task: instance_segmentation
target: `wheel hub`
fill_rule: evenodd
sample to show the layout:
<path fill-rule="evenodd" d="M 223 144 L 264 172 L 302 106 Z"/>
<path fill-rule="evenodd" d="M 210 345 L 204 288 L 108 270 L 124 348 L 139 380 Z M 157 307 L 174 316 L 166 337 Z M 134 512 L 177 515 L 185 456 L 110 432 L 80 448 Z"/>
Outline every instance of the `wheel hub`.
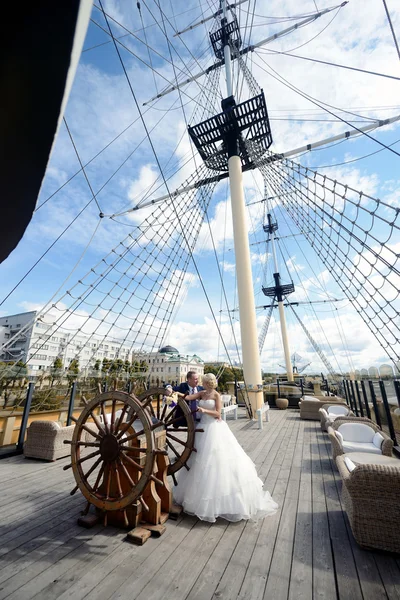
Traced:
<path fill-rule="evenodd" d="M 110 462 L 115 461 L 119 454 L 120 448 L 119 443 L 115 435 L 111 434 L 106 434 L 103 438 L 100 444 L 100 452 L 101 456 L 104 461 Z"/>

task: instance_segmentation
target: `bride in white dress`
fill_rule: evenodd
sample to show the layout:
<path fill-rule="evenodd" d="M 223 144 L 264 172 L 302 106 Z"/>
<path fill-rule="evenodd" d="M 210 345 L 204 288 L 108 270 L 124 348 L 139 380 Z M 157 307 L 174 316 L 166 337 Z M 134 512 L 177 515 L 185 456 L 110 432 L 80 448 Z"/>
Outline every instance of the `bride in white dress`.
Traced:
<path fill-rule="evenodd" d="M 187 464 L 191 470 L 180 469 L 177 479 L 178 484 L 173 491 L 174 501 L 183 507 L 185 512 L 196 516 L 201 520 L 214 522 L 218 516 L 231 521 L 256 520 L 275 513 L 278 507 L 268 491 L 263 490 L 263 483 L 257 475 L 255 465 L 242 448 L 229 428 L 225 421 L 221 420 L 221 396 L 216 392 L 217 380 L 213 374 L 205 374 L 201 380 L 205 390 L 198 393 L 186 396 L 186 400 L 199 400 L 198 411 L 201 415 L 200 427 L 205 430 L 196 434 L 195 445 L 197 452 L 192 453 Z"/>

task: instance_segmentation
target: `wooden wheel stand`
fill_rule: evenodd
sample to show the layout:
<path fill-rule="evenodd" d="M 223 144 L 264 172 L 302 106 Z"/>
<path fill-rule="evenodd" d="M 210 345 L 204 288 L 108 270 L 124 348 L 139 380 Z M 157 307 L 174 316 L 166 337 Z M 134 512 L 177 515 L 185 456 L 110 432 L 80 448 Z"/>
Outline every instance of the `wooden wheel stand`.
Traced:
<path fill-rule="evenodd" d="M 184 416 L 180 416 L 178 427 L 174 409 L 169 412 L 160 409 L 160 395 L 165 393 L 164 389 L 149 390 L 138 399 L 133 395 L 118 391 L 102 393 L 88 403 L 84 400 L 84 408 L 76 424 L 71 445 L 71 464 L 63 468 L 72 468 L 77 485 L 70 493 L 74 494 L 79 488 L 87 500 L 87 505 L 77 523 L 85 527 L 92 527 L 103 518 L 103 523 L 132 529 L 128 534 L 129 541 L 142 545 L 152 535 L 159 536 L 163 534 L 168 517 L 177 518 L 183 509 L 173 505 L 171 488 L 168 479 L 169 474 L 175 479 L 175 472 L 183 467 L 189 469 L 186 463 L 192 451 L 195 431 L 194 419 L 185 401 L 181 397 L 178 402 Z M 167 446 L 173 451 L 177 461 L 170 465 Z M 94 459 L 88 471 L 84 472 L 85 462 Z M 89 447 L 95 451 L 81 455 L 81 450 Z M 111 413 L 107 415 L 106 408 L 107 402 L 111 402 Z M 88 513 L 93 504 L 96 514 Z M 157 405 L 156 413 L 152 405 L 155 401 Z M 116 412 L 117 404 L 123 408 Z M 177 449 L 173 441 L 180 445 Z"/>
<path fill-rule="evenodd" d="M 165 523 L 169 517 L 173 505 L 172 498 L 172 491 L 168 481 L 167 473 L 169 464 L 170 464 L 166 450 L 166 437 L 165 430 L 155 431 L 156 449 L 164 451 L 156 455 L 153 473 L 156 479 L 150 479 L 145 488 L 141 499 L 132 504 L 128 510 L 129 525 L 134 528 L 128 533 L 128 539 L 134 543 L 141 545 L 152 535 L 159 537 L 165 532 Z M 131 477 L 134 482 L 138 481 L 141 472 L 133 465 L 128 467 Z M 135 447 L 142 449 L 146 448 L 146 440 L 144 436 L 139 436 L 135 441 Z M 143 465 L 143 458 L 138 450 L 137 452 L 132 454 L 132 458 Z M 118 525 L 123 523 L 116 522 L 112 524 Z"/>

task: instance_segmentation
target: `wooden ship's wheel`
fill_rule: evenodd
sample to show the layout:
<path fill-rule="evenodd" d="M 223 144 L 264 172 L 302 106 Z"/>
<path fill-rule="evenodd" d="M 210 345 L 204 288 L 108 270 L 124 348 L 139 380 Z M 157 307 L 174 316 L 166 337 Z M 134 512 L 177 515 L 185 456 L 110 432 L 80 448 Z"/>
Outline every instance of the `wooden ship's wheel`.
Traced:
<path fill-rule="evenodd" d="M 172 497 L 167 478 L 168 459 L 165 447 L 165 433 L 161 425 L 151 423 L 150 412 L 138 399 L 124 392 L 110 391 L 99 395 L 89 402 L 84 401 L 85 406 L 79 418 L 74 420 L 76 424 L 71 443 L 71 464 L 63 468 L 72 468 L 77 485 L 70 494 L 74 494 L 79 488 L 88 502 L 83 515 L 87 515 L 91 506 L 95 507 L 98 513 L 103 514 L 105 524 L 111 523 L 128 527 L 136 527 L 143 519 L 153 525 L 159 525 L 169 512 L 172 502 Z M 106 414 L 106 404 L 111 404 L 111 413 Z M 85 448 L 90 448 L 90 453 L 82 452 Z"/>
<path fill-rule="evenodd" d="M 65 442 L 71 444 L 71 464 L 63 468 L 72 470 L 77 484 L 70 494 L 81 491 L 88 503 L 79 521 L 82 525 L 91 526 L 102 516 L 105 523 L 135 528 L 130 534 L 132 541 L 143 543 L 152 532 L 161 535 L 164 523 L 168 516 L 180 512 L 179 508 L 172 505 L 172 494 L 168 481 L 168 475 L 172 476 L 176 483 L 175 474 L 182 467 L 189 469 L 186 463 L 194 449 L 194 439 L 196 428 L 192 413 L 182 397 L 177 400 L 182 412 L 181 417 L 176 416 L 177 407 L 170 408 L 162 401 L 166 390 L 157 388 L 146 392 L 138 398 L 126 392 L 116 391 L 101 393 L 88 403 L 83 397 L 84 407 L 78 419 L 73 419 L 76 424 L 71 442 Z M 175 460 L 171 465 L 168 456 L 168 448 Z M 97 515 L 88 514 L 91 506 L 95 507 Z"/>

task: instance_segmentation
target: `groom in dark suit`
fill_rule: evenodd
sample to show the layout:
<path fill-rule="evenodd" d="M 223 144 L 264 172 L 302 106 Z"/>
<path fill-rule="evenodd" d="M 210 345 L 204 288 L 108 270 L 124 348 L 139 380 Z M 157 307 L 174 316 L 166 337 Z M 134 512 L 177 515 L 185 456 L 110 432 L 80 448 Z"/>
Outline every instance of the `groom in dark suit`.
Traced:
<path fill-rule="evenodd" d="M 186 382 L 182 382 L 179 386 L 174 386 L 172 391 L 178 392 L 182 394 L 193 394 L 204 390 L 203 386 L 198 385 L 199 377 L 197 373 L 193 371 L 189 371 L 187 374 L 187 378 Z M 197 400 L 189 401 L 189 407 L 192 412 L 197 410 L 197 402 Z M 178 405 L 174 418 L 183 417 L 183 413 Z M 172 425 L 177 428 L 185 423 L 182 419 L 182 422 L 177 421 Z M 201 420 L 193 412 L 193 418 L 197 421 Z"/>

